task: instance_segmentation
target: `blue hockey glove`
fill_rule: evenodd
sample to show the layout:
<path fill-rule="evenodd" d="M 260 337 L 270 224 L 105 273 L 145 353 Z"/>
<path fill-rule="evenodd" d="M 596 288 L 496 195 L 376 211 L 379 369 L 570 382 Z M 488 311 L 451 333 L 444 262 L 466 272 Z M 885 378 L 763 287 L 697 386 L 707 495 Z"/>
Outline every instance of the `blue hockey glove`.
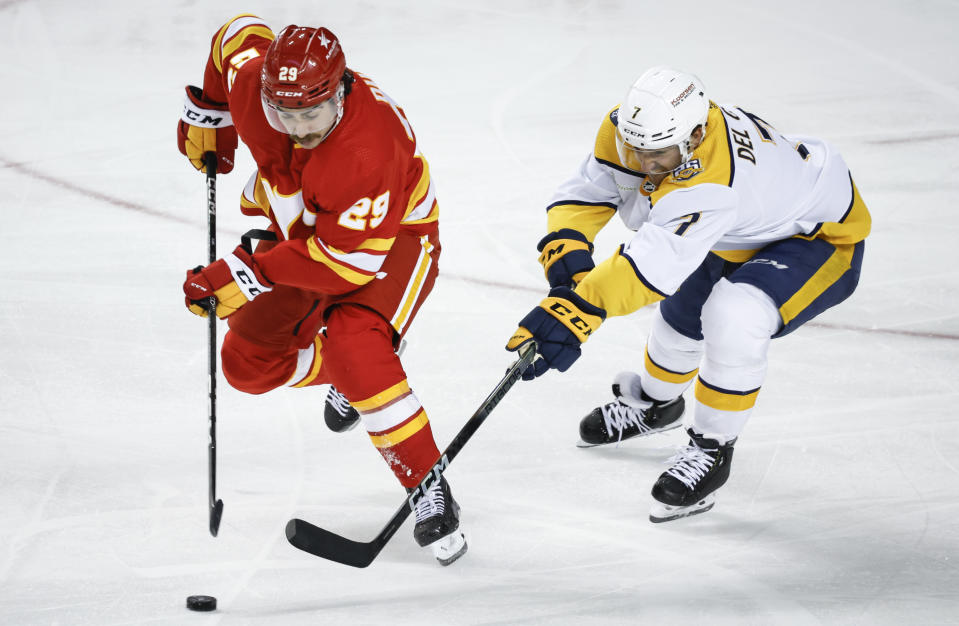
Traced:
<path fill-rule="evenodd" d="M 574 287 L 590 271 L 595 267 L 592 256 L 593 246 L 582 233 L 572 229 L 565 228 L 549 234 L 539 241 L 536 249 L 541 253 L 538 259 L 544 269 L 545 275 L 551 287 L 563 286 L 568 287 Z"/>
<path fill-rule="evenodd" d="M 530 380 L 543 374 L 550 369 L 556 369 L 564 373 L 581 355 L 580 345 L 600 326 L 606 316 L 606 311 L 591 304 L 567 287 L 555 287 L 549 292 L 549 296 L 521 320 L 518 328 L 506 345 L 507 350 L 516 351 L 531 340 L 536 340 L 538 348 L 538 357 L 523 374 L 523 380 Z"/>

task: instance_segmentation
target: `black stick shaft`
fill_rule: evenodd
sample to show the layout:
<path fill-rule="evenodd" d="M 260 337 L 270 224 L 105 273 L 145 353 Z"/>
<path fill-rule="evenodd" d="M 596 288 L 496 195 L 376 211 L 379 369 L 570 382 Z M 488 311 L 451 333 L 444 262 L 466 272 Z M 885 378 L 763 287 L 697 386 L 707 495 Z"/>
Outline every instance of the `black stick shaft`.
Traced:
<path fill-rule="evenodd" d="M 209 529 L 212 536 L 217 536 L 223 509 L 223 501 L 216 498 L 216 384 L 217 360 L 216 299 L 211 295 L 209 304 L 208 325 L 209 425 L 208 462 L 209 494 Z M 215 153 L 207 152 L 204 156 L 206 171 L 208 232 L 208 264 L 217 260 L 216 245 L 216 177 L 217 159 Z"/>
<path fill-rule="evenodd" d="M 287 539 L 294 547 L 325 559 L 360 568 L 369 566 L 414 509 L 416 504 L 426 493 L 431 485 L 438 481 L 449 465 L 534 359 L 536 354 L 536 343 L 531 343 L 520 350 L 519 358 L 508 370 L 506 374 L 442 453 L 440 458 L 429 471 L 376 537 L 368 542 L 360 542 L 349 539 L 300 519 L 291 519 L 286 526 Z"/>

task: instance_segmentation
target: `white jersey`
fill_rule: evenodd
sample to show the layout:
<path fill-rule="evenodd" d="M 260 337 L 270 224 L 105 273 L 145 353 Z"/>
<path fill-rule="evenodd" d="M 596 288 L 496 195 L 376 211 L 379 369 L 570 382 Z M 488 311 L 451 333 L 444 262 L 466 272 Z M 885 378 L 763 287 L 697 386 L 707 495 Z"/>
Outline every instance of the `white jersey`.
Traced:
<path fill-rule="evenodd" d="M 575 175 L 559 187 L 548 209 L 549 231 L 570 228 L 583 232 L 590 241 L 615 212 L 636 235 L 618 251 L 644 287 L 660 297 L 616 305 L 610 314 L 623 314 L 622 306 L 632 309 L 673 293 L 711 251 L 730 261 L 745 262 L 766 244 L 791 237 L 822 238 L 836 244 L 853 244 L 867 237 L 870 224 L 869 212 L 859 198 L 841 154 L 821 139 L 783 135 L 756 116 L 734 106 L 712 104 L 708 115 L 705 138 L 688 161 L 677 168 L 657 186 L 622 166 L 615 149 L 616 108 L 604 119 L 593 151 L 584 161 Z M 596 288 L 610 289 L 609 280 L 623 279 L 623 272 L 593 272 L 586 280 Z"/>

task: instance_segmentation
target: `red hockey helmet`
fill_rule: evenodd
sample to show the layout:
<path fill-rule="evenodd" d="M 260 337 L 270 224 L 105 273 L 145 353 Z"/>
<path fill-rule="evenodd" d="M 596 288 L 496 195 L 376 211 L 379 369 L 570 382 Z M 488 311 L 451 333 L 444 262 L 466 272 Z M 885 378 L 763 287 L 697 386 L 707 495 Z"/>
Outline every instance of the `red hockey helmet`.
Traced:
<path fill-rule="evenodd" d="M 346 86 L 343 78 L 348 74 L 344 54 L 336 36 L 326 28 L 314 28 L 291 25 L 284 28 L 268 49 L 261 69 L 261 98 L 266 119 L 274 129 L 290 135 L 299 144 L 306 148 L 314 148 L 325 139 L 342 118 Z"/>
<path fill-rule="evenodd" d="M 345 55 L 336 36 L 326 28 L 315 28 L 290 25 L 283 29 L 268 49 L 262 66 L 261 79 L 263 95 L 271 105 L 286 108 L 305 108 L 314 106 L 334 96 L 337 88 L 346 71 Z"/>

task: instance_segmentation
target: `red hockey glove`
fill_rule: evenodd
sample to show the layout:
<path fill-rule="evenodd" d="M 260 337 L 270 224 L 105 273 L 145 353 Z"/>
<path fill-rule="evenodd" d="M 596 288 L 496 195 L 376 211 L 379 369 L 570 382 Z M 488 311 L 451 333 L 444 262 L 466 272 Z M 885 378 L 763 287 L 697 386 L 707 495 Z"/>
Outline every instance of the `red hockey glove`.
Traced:
<path fill-rule="evenodd" d="M 205 267 L 199 266 L 186 272 L 186 278 L 183 287 L 187 309 L 196 314 L 206 318 L 210 307 L 210 296 L 216 299 L 216 315 L 222 319 L 227 317 L 260 294 L 271 291 L 274 284 L 259 271 L 250 253 L 242 246 L 238 246 L 233 253 Z"/>
<path fill-rule="evenodd" d="M 531 340 L 536 340 L 538 357 L 523 373 L 523 380 L 530 380 L 543 374 L 550 369 L 556 369 L 564 373 L 581 355 L 581 346 L 606 318 L 606 311 L 588 302 L 568 287 L 555 287 L 549 292 L 549 296 L 520 321 L 519 327 L 507 343 L 506 350 L 517 351 Z"/>
<path fill-rule="evenodd" d="M 194 167 L 201 171 L 205 171 L 204 156 L 205 152 L 215 152 L 218 158 L 217 173 L 227 173 L 233 170 L 235 150 L 238 144 L 237 132 L 232 123 L 232 118 L 227 105 L 205 99 L 199 87 L 187 86 L 182 115 L 178 125 L 177 137 L 179 151 L 189 158 Z"/>

